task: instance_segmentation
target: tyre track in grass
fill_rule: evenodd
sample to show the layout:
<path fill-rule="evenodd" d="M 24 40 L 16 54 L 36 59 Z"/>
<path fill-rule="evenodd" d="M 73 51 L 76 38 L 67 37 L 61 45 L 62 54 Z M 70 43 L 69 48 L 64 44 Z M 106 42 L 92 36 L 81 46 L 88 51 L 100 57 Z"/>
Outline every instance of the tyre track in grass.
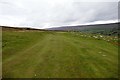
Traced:
<path fill-rule="evenodd" d="M 71 68 L 72 67 L 68 65 L 71 65 L 75 67 L 74 64 L 71 63 L 74 63 L 74 60 L 71 59 L 75 59 L 75 54 L 73 57 L 73 55 L 75 52 L 76 51 L 77 53 L 75 46 L 72 45 L 68 42 L 62 37 L 59 35 L 54 35 L 54 37 L 53 35 L 49 44 L 48 43 L 49 47 L 51 44 L 51 48 L 50 46 L 49 49 L 46 50 L 42 56 L 43 60 L 43 62 L 40 62 L 38 66 L 36 66 L 35 74 L 38 76 L 36 76 L 37 78 L 42 77 L 50 77 L 48 78 L 57 77 L 70 77 L 70 75 L 79 76 L 74 74 L 77 74 L 72 72 L 72 71 L 76 70 L 74 69 L 76 68 Z M 68 71 L 71 69 L 69 68 L 73 69 L 75 70 Z M 73 54 L 71 54 L 72 52 Z"/>

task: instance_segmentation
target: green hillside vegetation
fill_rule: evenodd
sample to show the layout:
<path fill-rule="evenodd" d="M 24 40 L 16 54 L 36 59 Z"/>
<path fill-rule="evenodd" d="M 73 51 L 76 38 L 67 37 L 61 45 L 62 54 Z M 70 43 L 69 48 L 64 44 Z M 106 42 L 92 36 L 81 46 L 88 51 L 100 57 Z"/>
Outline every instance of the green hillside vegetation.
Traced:
<path fill-rule="evenodd" d="M 99 27 L 92 27 L 94 28 L 90 28 L 82 30 L 81 32 L 85 32 L 89 33 L 98 34 L 111 36 L 115 36 L 120 35 L 119 32 L 119 31 L 118 27 L 111 27 L 107 28 Z"/>
<path fill-rule="evenodd" d="M 72 31 L 77 32 L 75 31 L 79 32 L 83 32 L 87 33 L 98 34 L 110 36 L 115 36 L 120 35 L 120 31 L 119 33 L 120 29 L 119 31 L 120 22 L 116 23 L 112 23 L 106 24 L 101 24 L 87 25 L 81 25 L 71 26 L 67 26 L 52 28 L 47 29 L 50 30 L 59 30 L 68 31 Z"/>
<path fill-rule="evenodd" d="M 116 36 L 107 36 L 99 34 L 92 34 L 77 32 L 70 32 L 44 31 L 3 31 L 2 35 L 3 39 L 2 45 L 2 49 L 3 63 L 2 61 L 3 69 L 3 73 L 2 71 L 3 78 L 117 78 L 118 76 L 118 37 Z"/>

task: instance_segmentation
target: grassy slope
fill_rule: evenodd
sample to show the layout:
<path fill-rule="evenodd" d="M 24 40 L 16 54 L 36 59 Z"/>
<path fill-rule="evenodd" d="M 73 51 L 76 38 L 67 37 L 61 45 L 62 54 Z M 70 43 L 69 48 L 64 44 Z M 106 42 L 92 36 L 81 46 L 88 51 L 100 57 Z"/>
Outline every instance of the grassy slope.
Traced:
<path fill-rule="evenodd" d="M 117 46 L 102 40 L 98 40 L 91 38 L 85 38 L 78 36 L 80 35 L 75 35 L 71 33 L 50 32 L 3 32 L 3 77 L 14 77 L 27 78 L 54 77 L 61 77 L 90 78 L 108 78 L 117 77 L 117 73 L 118 69 L 117 67 L 118 63 L 118 50 Z M 105 56 L 102 55 L 107 55 Z"/>

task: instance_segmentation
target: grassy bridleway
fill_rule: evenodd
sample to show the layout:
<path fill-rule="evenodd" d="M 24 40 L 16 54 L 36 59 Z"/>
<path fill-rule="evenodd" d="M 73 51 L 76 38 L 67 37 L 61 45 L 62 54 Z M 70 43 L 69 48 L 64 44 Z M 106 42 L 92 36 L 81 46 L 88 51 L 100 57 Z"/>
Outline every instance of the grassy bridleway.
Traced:
<path fill-rule="evenodd" d="M 84 38 L 79 36 L 81 35 L 75 35 L 71 33 L 67 32 L 13 32 L 5 31 L 7 32 L 3 32 L 3 53 L 2 51 L 3 59 L 3 63 L 2 61 L 3 67 L 3 71 L 2 73 L 4 78 L 60 78 L 58 77 L 67 78 L 72 78 L 70 77 L 77 78 L 106 78 L 119 77 L 117 76 L 118 66 L 118 48 L 117 46 L 110 43 L 102 40 L 98 40 L 91 38 Z"/>

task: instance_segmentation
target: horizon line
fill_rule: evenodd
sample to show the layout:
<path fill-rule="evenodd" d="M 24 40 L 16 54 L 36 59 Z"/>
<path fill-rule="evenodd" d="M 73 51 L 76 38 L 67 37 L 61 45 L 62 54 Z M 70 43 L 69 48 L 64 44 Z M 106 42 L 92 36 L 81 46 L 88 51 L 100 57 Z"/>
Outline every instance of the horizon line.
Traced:
<path fill-rule="evenodd" d="M 94 25 L 98 25 L 107 24 L 120 23 L 120 21 L 118 20 L 117 20 L 113 22 L 109 22 L 109 21 L 106 23 L 105 23 L 102 21 L 91 22 L 91 23 L 77 24 L 66 25 L 56 26 L 50 26 L 47 28 L 48 27 L 44 28 L 40 28 L 40 26 L 19 26 L 15 25 L 17 26 L 13 25 L 0 25 L 0 28 L 2 26 L 9 27 L 22 28 L 30 28 L 39 29 L 43 29 L 56 28 L 61 27 L 65 27 L 69 26 L 67 27 L 72 26 L 83 26 Z M 101 23 L 102 22 L 104 23 Z"/>

